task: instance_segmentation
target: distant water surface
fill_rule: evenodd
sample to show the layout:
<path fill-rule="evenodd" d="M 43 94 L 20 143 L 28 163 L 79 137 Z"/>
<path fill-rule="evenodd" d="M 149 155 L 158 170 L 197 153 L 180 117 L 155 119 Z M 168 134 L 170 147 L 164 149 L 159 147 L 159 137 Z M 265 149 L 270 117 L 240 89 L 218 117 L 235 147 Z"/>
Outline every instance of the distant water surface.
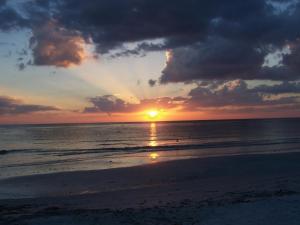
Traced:
<path fill-rule="evenodd" d="M 300 119 L 270 119 L 266 120 L 239 120 L 172 122 L 140 123 L 87 124 L 61 125 L 32 125 L 0 126 L 0 178 L 37 174 L 81 170 L 105 169 L 130 166 L 169 160 L 197 157 L 205 157 L 238 154 L 269 153 L 300 151 Z"/>

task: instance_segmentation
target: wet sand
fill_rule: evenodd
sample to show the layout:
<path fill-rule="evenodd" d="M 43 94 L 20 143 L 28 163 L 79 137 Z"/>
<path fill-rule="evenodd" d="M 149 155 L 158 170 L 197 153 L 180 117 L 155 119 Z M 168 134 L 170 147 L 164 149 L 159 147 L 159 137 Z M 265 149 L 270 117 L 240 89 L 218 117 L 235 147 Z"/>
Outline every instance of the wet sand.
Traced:
<path fill-rule="evenodd" d="M 149 164 L 135 167 L 93 171 L 83 171 L 21 177 L 0 180 L 0 224 L 174 224 L 219 224 L 223 220 L 228 220 L 227 224 L 300 224 L 300 153 L 231 156 L 181 160 Z"/>

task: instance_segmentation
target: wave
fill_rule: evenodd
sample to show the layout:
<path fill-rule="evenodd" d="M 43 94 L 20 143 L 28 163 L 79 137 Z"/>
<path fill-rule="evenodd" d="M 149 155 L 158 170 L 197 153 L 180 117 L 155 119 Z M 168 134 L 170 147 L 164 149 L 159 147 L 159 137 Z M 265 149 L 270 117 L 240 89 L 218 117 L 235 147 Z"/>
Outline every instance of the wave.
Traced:
<path fill-rule="evenodd" d="M 300 144 L 300 138 L 283 138 L 285 139 L 267 140 L 254 140 L 232 141 L 208 142 L 204 143 L 188 144 L 159 145 L 157 146 L 134 146 L 112 147 L 97 148 L 87 149 L 20 149 L 4 150 L 0 150 L 0 155 L 14 154 L 18 153 L 27 154 L 40 154 L 60 156 L 66 156 L 88 154 L 93 154 L 102 153 L 100 154 L 110 153 L 114 154 L 121 153 L 134 153 L 150 151 L 165 151 L 188 150 L 206 149 L 219 148 L 243 147 L 266 146 L 292 144 Z"/>
<path fill-rule="evenodd" d="M 0 155 L 4 155 L 8 153 L 10 152 L 7 150 L 0 150 Z"/>

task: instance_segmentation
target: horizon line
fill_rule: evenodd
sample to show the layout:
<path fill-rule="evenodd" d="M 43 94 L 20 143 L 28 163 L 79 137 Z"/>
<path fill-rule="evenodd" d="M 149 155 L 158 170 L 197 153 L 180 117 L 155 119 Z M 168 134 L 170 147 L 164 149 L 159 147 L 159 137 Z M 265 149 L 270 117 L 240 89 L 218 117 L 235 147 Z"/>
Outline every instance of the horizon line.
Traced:
<path fill-rule="evenodd" d="M 46 123 L 0 123 L 0 126 L 34 126 L 34 125 L 38 126 L 49 125 L 55 126 L 56 125 L 77 125 L 102 124 L 132 124 L 153 123 L 177 123 L 192 122 L 196 122 L 217 121 L 225 121 L 246 120 L 274 120 L 276 119 L 280 120 L 285 119 L 300 119 L 300 116 L 296 117 L 290 116 L 292 117 L 268 117 L 248 118 L 231 118 L 225 119 L 227 118 L 221 119 L 207 119 L 187 120 L 168 120 L 148 121 L 130 121 L 110 122 L 69 122 L 61 123 L 57 122 L 51 123 L 52 122 Z"/>

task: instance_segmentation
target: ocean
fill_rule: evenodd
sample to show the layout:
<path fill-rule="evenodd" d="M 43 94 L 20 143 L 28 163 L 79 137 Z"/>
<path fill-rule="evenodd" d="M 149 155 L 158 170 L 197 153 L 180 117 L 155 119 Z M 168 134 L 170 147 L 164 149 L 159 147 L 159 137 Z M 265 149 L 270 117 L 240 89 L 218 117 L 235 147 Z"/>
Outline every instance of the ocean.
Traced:
<path fill-rule="evenodd" d="M 211 157 L 231 155 L 291 152 L 300 150 L 300 119 L 260 119 L 255 120 L 237 120 L 170 122 L 124 123 L 80 124 L 40 125 L 0 125 L 0 179 L 11 177 L 50 173 L 86 170 L 106 169 L 131 166 L 154 163 L 164 161 L 197 157 Z"/>

